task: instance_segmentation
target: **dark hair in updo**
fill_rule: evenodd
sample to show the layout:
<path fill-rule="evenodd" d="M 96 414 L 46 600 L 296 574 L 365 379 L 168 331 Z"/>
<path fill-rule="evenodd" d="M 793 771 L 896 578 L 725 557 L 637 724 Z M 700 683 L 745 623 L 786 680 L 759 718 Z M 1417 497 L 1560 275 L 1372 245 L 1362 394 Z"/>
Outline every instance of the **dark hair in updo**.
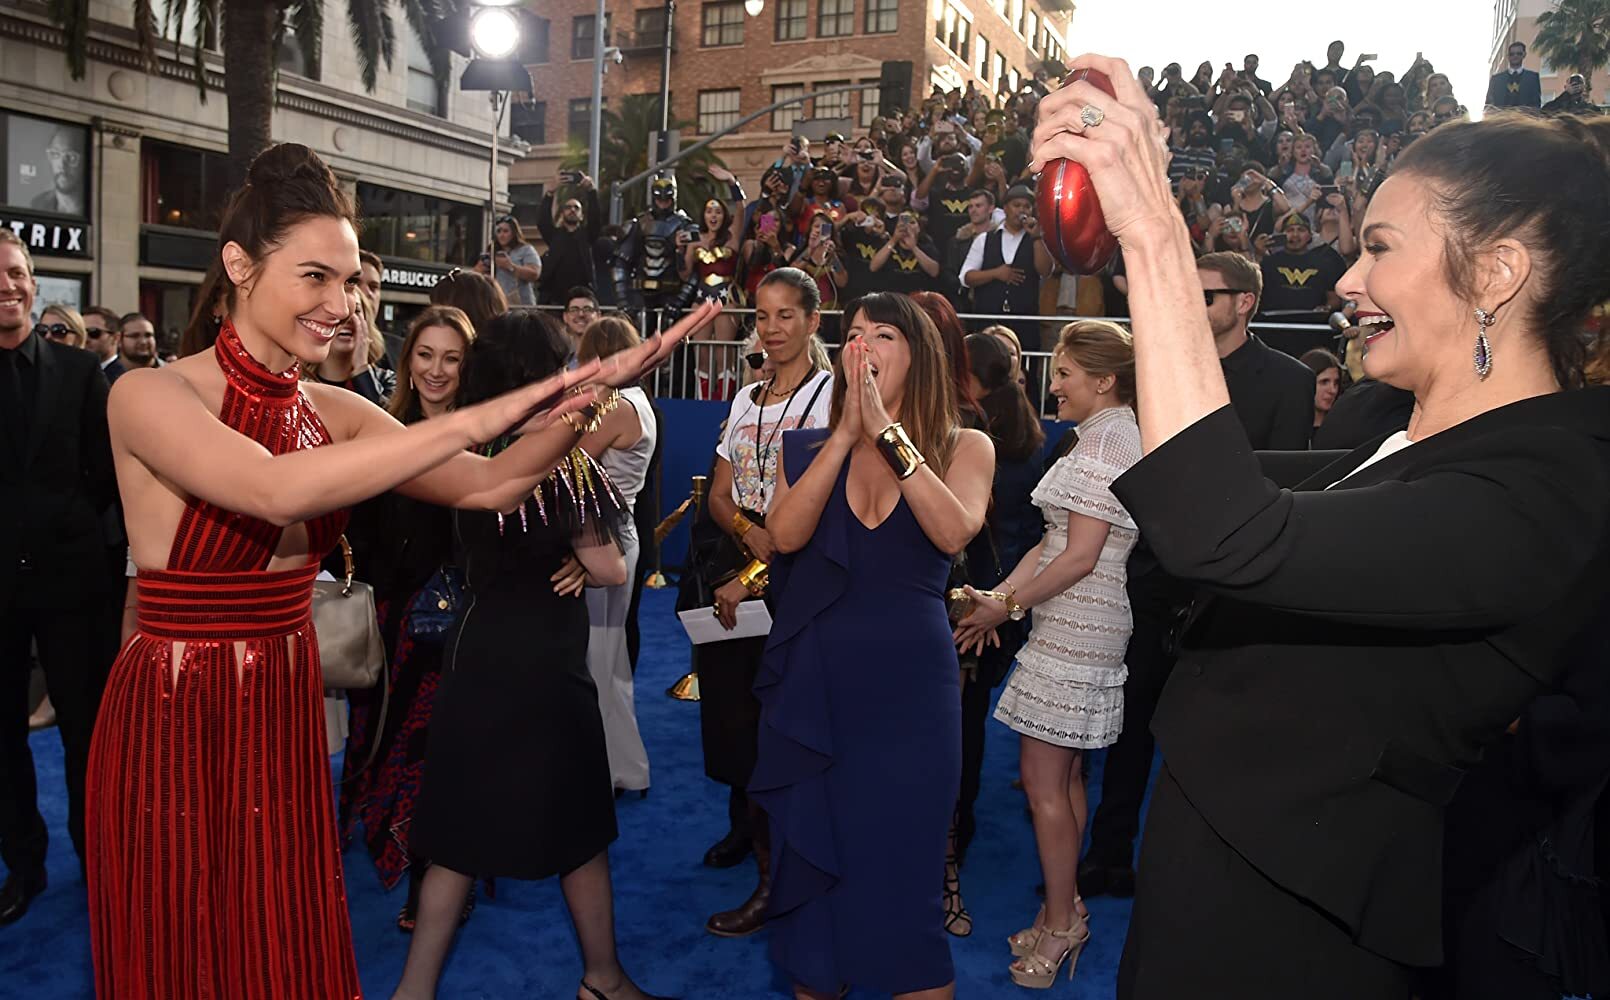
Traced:
<path fill-rule="evenodd" d="M 808 314 L 820 312 L 821 296 L 820 289 L 815 279 L 801 269 L 794 267 L 780 267 L 766 274 L 758 284 L 757 289 L 779 284 L 791 287 L 797 294 L 800 306 Z"/>
<path fill-rule="evenodd" d="M 264 150 L 252 161 L 245 184 L 231 196 L 224 210 L 219 230 L 219 250 L 231 242 L 240 245 L 257 264 L 281 245 L 290 228 L 311 218 L 328 217 L 344 220 L 357 229 L 357 213 L 351 198 L 342 190 L 332 171 L 308 146 L 284 142 Z M 224 302 L 233 309 L 236 286 L 220 267 Z"/>
<path fill-rule="evenodd" d="M 1560 386 L 1581 387 L 1590 341 L 1582 332 L 1592 308 L 1610 297 L 1610 274 L 1604 263 L 1610 256 L 1610 128 L 1592 125 L 1571 115 L 1545 119 L 1507 111 L 1478 122 L 1447 122 L 1409 146 L 1396 161 L 1392 174 L 1420 176 L 1435 185 L 1438 209 L 1450 223 L 1443 259 L 1451 285 L 1462 297 L 1473 297 L 1473 255 L 1493 241 L 1508 235 L 1526 244 L 1539 278 L 1532 325 L 1543 340 Z"/>

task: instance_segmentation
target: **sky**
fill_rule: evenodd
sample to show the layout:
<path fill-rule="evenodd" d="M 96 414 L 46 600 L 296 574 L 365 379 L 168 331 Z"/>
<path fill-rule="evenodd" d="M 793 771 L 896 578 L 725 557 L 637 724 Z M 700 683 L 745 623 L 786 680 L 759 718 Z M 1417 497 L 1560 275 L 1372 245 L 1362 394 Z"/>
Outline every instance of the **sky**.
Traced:
<path fill-rule="evenodd" d="M 1228 60 L 1239 70 L 1247 53 L 1260 55 L 1259 76 L 1277 87 L 1290 76 L 1294 64 L 1306 58 L 1323 66 L 1328 43 L 1340 39 L 1347 45 L 1343 64 L 1350 68 L 1361 53 L 1378 55 L 1371 65 L 1401 77 L 1421 51 L 1437 70 L 1449 74 L 1456 96 L 1478 117 L 1485 94 L 1493 19 L 1493 0 L 1338 0 L 1317 4 L 1238 0 L 1216 3 L 1199 0 L 1075 0 L 1068 51 L 1072 55 L 1092 51 L 1124 58 L 1135 68 L 1149 64 L 1159 71 L 1170 62 L 1179 62 L 1187 80 L 1205 58 L 1214 62 L 1216 76 Z M 1300 23 L 1291 14 L 1306 8 L 1315 14 Z M 1213 8 L 1227 12 L 1213 17 L 1204 13 Z"/>

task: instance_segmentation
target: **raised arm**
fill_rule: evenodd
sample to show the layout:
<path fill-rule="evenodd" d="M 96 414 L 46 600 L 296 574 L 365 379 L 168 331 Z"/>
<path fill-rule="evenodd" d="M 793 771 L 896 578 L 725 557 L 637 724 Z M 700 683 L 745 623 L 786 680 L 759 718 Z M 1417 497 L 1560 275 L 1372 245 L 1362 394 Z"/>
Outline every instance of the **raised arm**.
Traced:
<path fill-rule="evenodd" d="M 1138 410 L 1144 450 L 1150 452 L 1198 420 L 1228 404 L 1229 397 L 1204 306 L 1189 234 L 1174 203 L 1167 174 L 1168 152 L 1162 124 L 1128 66 L 1122 61 L 1088 54 L 1074 61 L 1073 66 L 1105 72 L 1117 91 L 1116 100 L 1084 80 L 1072 83 L 1041 101 L 1034 138 L 1033 167 L 1037 170 L 1061 156 L 1080 162 L 1089 170 L 1109 227 L 1119 241 L 1125 259 L 1132 324 L 1136 334 Z M 1079 118 L 1087 104 L 1099 108 L 1105 116 L 1101 124 L 1086 128 Z"/>

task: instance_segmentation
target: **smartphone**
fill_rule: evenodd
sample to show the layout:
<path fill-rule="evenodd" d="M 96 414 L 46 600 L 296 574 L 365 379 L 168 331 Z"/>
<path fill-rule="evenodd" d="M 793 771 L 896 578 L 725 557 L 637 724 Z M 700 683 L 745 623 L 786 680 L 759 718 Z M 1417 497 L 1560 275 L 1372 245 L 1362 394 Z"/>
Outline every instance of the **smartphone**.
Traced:
<path fill-rule="evenodd" d="M 1234 149 L 1235 141 L 1233 137 L 1219 139 L 1218 146 L 1218 150 L 1221 155 L 1228 154 Z"/>
<path fill-rule="evenodd" d="M 1270 235 L 1269 244 L 1271 250 L 1284 250 L 1287 244 L 1287 236 L 1283 233 L 1279 233 Z"/>
<path fill-rule="evenodd" d="M 565 170 L 561 172 L 561 179 L 564 183 L 573 185 L 580 183 L 582 176 L 582 172 L 578 170 Z"/>
<path fill-rule="evenodd" d="M 867 162 L 874 162 L 876 158 L 876 150 L 865 150 L 858 152 L 857 156 L 860 161 Z"/>
<path fill-rule="evenodd" d="M 775 233 L 778 229 L 778 218 L 770 212 L 762 215 L 757 225 L 757 229 L 760 234 L 765 235 Z"/>
<path fill-rule="evenodd" d="M 1365 62 L 1375 61 L 1379 59 L 1378 54 L 1363 54 L 1358 57 L 1358 62 L 1362 63 Z"/>
<path fill-rule="evenodd" d="M 1241 233 L 1244 227 L 1244 220 L 1238 217 L 1227 219 L 1224 227 L 1227 232 L 1237 234 Z"/>
<path fill-rule="evenodd" d="M 1232 109 L 1227 111 L 1227 116 L 1230 121 L 1241 122 L 1245 120 L 1246 115 L 1245 111 L 1238 109 Z"/>
<path fill-rule="evenodd" d="M 1328 185 L 1319 185 L 1317 189 L 1322 196 L 1327 196 L 1340 193 L 1340 186 L 1333 184 Z"/>

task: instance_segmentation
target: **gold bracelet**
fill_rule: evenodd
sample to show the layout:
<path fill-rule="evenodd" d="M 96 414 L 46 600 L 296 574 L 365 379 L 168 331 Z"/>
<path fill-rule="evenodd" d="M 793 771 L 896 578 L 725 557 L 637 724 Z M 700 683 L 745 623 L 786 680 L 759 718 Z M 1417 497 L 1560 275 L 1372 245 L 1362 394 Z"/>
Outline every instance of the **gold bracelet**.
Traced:
<path fill-rule="evenodd" d="M 899 480 L 903 481 L 915 473 L 919 467 L 927 462 L 925 458 L 912 442 L 899 422 L 893 422 L 879 432 L 877 439 L 877 448 L 896 475 Z"/>
<path fill-rule="evenodd" d="M 738 580 L 754 597 L 760 597 L 765 593 L 769 579 L 769 565 L 757 558 L 752 560 L 738 576 Z"/>
<path fill-rule="evenodd" d="M 731 525 L 735 538 L 741 540 L 749 531 L 755 527 L 755 524 L 746 517 L 742 511 L 735 511 L 731 520 Z"/>

